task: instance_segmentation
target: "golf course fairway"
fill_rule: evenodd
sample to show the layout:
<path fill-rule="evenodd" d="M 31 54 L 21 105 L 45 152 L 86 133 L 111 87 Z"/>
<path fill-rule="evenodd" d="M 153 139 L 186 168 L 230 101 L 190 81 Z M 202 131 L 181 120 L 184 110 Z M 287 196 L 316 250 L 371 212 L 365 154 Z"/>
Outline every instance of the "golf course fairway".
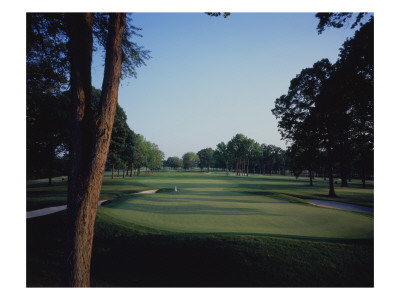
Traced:
<path fill-rule="evenodd" d="M 303 181 L 297 181 L 292 178 L 260 176 L 240 177 L 217 174 L 195 173 L 160 173 L 133 179 L 125 178 L 124 187 L 129 189 L 129 184 L 139 184 L 143 190 L 160 189 L 156 194 L 139 194 L 126 192 L 122 195 L 104 204 L 99 209 L 98 214 L 122 221 L 126 224 L 138 225 L 159 230 L 181 233 L 220 233 L 270 235 L 275 236 L 326 239 L 368 239 L 373 238 L 373 216 L 366 214 L 315 206 L 308 204 L 300 196 L 315 198 L 312 193 L 324 193 L 326 183 L 322 182 L 311 188 Z M 341 198 L 350 202 L 365 201 L 367 205 L 371 205 L 372 193 L 364 194 L 364 190 L 358 188 L 358 199 L 350 198 Z M 106 178 L 102 189 L 110 190 L 116 182 Z M 177 186 L 177 192 L 173 189 Z"/>

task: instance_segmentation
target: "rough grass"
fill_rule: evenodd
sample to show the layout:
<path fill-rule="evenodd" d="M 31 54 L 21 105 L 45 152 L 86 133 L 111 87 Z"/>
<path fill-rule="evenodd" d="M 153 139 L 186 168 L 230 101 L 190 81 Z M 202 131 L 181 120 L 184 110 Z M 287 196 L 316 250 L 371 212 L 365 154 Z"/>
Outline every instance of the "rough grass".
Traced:
<path fill-rule="evenodd" d="M 373 240 L 322 241 L 309 239 L 296 239 L 251 235 L 217 234 L 175 234 L 132 225 L 122 221 L 99 215 L 96 221 L 91 273 L 91 286 L 116 287 L 343 287 L 358 287 L 373 286 Z M 60 286 L 61 282 L 66 212 L 28 220 L 27 257 L 27 286 Z"/>

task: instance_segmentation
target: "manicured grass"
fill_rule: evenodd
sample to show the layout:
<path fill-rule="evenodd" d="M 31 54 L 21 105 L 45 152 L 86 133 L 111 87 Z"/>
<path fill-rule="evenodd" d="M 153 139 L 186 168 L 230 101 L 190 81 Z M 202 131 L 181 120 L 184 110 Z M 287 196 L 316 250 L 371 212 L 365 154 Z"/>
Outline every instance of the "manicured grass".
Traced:
<path fill-rule="evenodd" d="M 239 177 L 197 173 L 161 173 L 140 179 L 140 183 L 148 184 L 149 188 L 163 188 L 165 190 L 156 194 L 142 195 L 126 194 L 115 201 L 111 201 L 99 209 L 99 213 L 130 223 L 172 232 L 193 233 L 215 233 L 266 234 L 271 235 L 322 238 L 373 238 L 373 218 L 367 215 L 333 209 L 328 209 L 310 205 L 304 202 L 301 197 L 312 197 L 312 193 L 319 193 L 322 187 L 309 187 L 301 181 L 293 181 L 286 178 Z M 360 199 L 365 200 L 364 190 L 360 191 Z M 178 193 L 173 190 L 177 185 Z"/>
<path fill-rule="evenodd" d="M 325 199 L 323 195 L 327 194 L 327 182 L 318 179 L 313 187 L 309 187 L 307 179 L 299 180 L 283 176 L 258 176 L 240 177 L 217 174 L 174 172 L 162 173 L 112 180 L 106 173 L 100 199 L 110 200 L 99 208 L 96 221 L 92 267 L 92 285 L 99 286 L 373 286 L 373 216 L 365 214 L 322 208 L 307 204 L 303 199 Z M 61 282 L 62 260 L 66 212 L 27 220 L 27 286 L 58 286 Z M 50 203 L 54 195 L 55 203 L 66 194 L 66 183 L 60 183 L 52 187 L 41 184 L 28 186 L 28 208 Z M 355 204 L 362 204 L 373 207 L 373 188 L 362 189 L 359 183 L 353 180 L 348 188 L 337 188 L 338 200 Z M 160 189 L 158 194 L 138 195 L 133 193 L 152 189 Z M 173 189 L 176 185 L 179 190 L 176 194 Z"/>

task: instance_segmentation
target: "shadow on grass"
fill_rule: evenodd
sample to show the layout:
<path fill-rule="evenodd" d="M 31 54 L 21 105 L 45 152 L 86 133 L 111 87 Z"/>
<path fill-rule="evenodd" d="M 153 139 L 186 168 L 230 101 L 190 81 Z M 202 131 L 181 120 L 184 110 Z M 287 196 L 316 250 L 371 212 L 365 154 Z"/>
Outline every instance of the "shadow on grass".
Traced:
<path fill-rule="evenodd" d="M 373 286 L 373 240 L 322 241 L 285 237 L 276 237 L 256 235 L 214 234 L 176 234 L 157 231 L 138 226 L 127 228 L 118 220 L 99 215 L 96 220 L 91 271 L 91 281 L 93 286 L 128 287 L 343 287 L 358 287 Z M 27 286 L 60 286 L 62 272 L 63 250 L 65 242 L 65 212 L 27 221 Z"/>
<path fill-rule="evenodd" d="M 255 209 L 247 208 L 231 208 L 227 207 L 225 208 L 217 207 L 210 205 L 199 205 L 201 204 L 194 205 L 189 204 L 182 206 L 165 206 L 148 204 L 138 203 L 124 203 L 120 206 L 115 207 L 111 206 L 107 208 L 114 209 L 133 210 L 139 212 L 147 212 L 161 214 L 191 215 L 195 214 L 210 215 L 253 215 L 276 216 L 281 216 L 274 214 L 269 214 L 263 211 Z"/>

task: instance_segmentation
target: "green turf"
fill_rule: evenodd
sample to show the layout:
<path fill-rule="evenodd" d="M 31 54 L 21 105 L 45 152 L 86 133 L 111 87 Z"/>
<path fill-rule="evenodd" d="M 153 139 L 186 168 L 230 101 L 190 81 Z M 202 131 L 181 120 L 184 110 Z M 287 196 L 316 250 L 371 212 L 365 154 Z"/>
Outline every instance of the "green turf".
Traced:
<path fill-rule="evenodd" d="M 111 179 L 108 172 L 104 180 L 100 199 L 109 200 L 105 205 L 99 208 L 96 221 L 92 265 L 92 285 L 97 286 L 373 286 L 373 216 L 364 214 L 317 207 L 306 203 L 303 199 L 326 199 L 327 181 L 316 180 L 314 187 L 309 187 L 307 179 L 296 180 L 292 177 L 278 176 L 257 176 L 241 177 L 189 172 L 162 172 L 138 177 Z M 56 214 L 27 220 L 27 286 L 60 286 L 66 212 Z M 47 187 L 46 182 L 30 183 L 27 187 L 27 209 L 66 203 L 66 182 L 55 182 L 54 186 Z M 345 202 L 373 207 L 373 187 L 371 182 L 366 189 L 361 188 L 361 183 L 354 180 L 348 188 L 337 187 L 338 200 Z M 139 195 L 133 193 L 151 189 L 160 189 L 159 194 Z M 177 194 L 173 190 L 175 186 L 179 187 Z"/>
<path fill-rule="evenodd" d="M 114 287 L 270 287 L 360 287 L 373 286 L 373 240 L 325 241 L 306 239 L 282 238 L 252 235 L 214 234 L 174 234 L 134 225 L 99 214 L 96 220 L 91 269 L 91 286 Z M 65 242 L 65 223 L 66 211 L 51 215 L 27 220 L 27 287 L 45 286 L 60 286 L 63 268 L 63 249 Z"/>
<path fill-rule="evenodd" d="M 165 188 L 157 194 L 144 195 L 126 194 L 120 197 L 115 201 L 111 201 L 99 209 L 99 213 L 103 214 L 135 224 L 171 232 L 263 234 L 320 238 L 373 238 L 373 218 L 368 215 L 340 210 L 323 208 L 307 204 L 299 197 L 312 197 L 318 187 L 310 188 L 301 182 L 279 178 L 243 177 L 227 177 L 222 175 L 174 173 L 170 174 L 161 173 L 140 179 L 140 184 L 147 184 L 149 188 Z M 365 200 L 364 189 L 360 191 L 360 199 Z M 174 186 L 178 186 L 178 193 L 173 190 Z"/>

